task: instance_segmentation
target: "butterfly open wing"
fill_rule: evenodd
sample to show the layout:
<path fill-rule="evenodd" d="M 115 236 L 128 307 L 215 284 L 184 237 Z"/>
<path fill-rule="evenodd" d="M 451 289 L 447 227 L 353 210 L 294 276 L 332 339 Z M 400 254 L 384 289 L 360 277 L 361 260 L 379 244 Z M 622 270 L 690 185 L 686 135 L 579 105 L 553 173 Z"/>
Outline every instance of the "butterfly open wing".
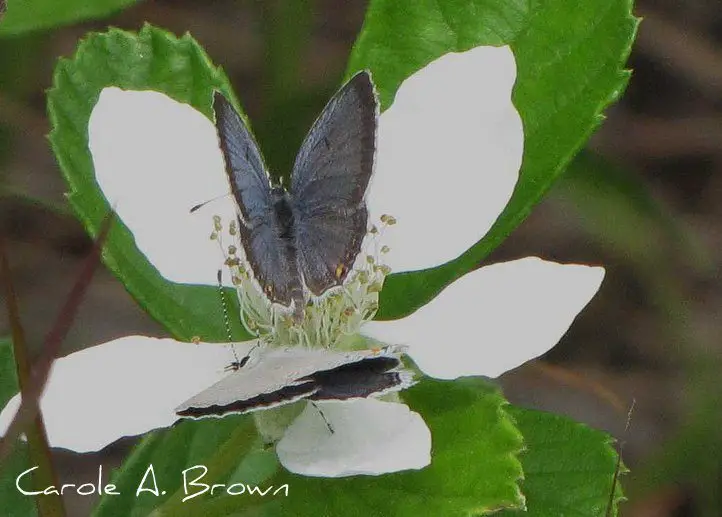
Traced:
<path fill-rule="evenodd" d="M 289 307 L 293 299 L 303 301 L 302 285 L 299 278 L 294 245 L 285 234 L 274 210 L 274 199 L 268 174 L 255 139 L 238 113 L 220 92 L 215 92 L 213 107 L 215 113 L 217 133 L 224 158 L 226 170 L 239 213 L 239 233 L 246 256 L 255 277 L 270 300 Z"/>
<path fill-rule="evenodd" d="M 342 284 L 358 253 L 367 228 L 367 213 L 364 196 L 373 171 L 378 111 L 378 104 L 370 76 L 367 72 L 359 72 L 329 101 L 309 132 L 297 156 L 291 176 L 291 203 L 294 219 L 298 263 L 308 289 L 317 296 L 334 286 Z"/>

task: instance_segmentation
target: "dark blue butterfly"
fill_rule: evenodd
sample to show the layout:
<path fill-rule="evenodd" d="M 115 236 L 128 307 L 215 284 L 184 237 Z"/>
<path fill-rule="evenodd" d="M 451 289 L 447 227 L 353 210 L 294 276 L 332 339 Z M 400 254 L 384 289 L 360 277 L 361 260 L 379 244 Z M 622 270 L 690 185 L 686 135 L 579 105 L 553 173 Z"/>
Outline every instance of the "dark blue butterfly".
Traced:
<path fill-rule="evenodd" d="M 308 292 L 318 297 L 332 287 L 342 284 L 359 252 L 367 227 L 368 216 L 364 197 L 373 170 L 378 112 L 378 104 L 369 72 L 360 72 L 351 78 L 327 104 L 307 135 L 298 153 L 291 173 L 289 191 L 279 184 L 271 184 L 270 177 L 255 139 L 241 117 L 221 93 L 215 93 L 213 106 L 217 131 L 239 217 L 239 235 L 253 273 L 269 300 L 289 307 L 293 303 L 295 320 L 301 320 Z"/>

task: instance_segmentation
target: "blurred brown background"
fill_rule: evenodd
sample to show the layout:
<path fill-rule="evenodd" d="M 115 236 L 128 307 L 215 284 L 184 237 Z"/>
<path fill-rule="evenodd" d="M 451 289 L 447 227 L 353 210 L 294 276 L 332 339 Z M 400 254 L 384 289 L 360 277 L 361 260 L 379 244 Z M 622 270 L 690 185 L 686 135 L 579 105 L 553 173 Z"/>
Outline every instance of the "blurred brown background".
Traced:
<path fill-rule="evenodd" d="M 543 360 L 506 375 L 501 381 L 512 403 L 561 412 L 614 434 L 625 442 L 624 457 L 632 472 L 622 479 L 631 501 L 623 505 L 622 515 L 633 517 L 722 516 L 722 409 L 720 323 L 717 316 L 722 300 L 722 284 L 718 274 L 722 244 L 722 6 L 718 0 L 647 0 L 638 2 L 636 13 L 644 17 L 629 65 L 635 72 L 621 101 L 607 112 L 608 117 L 568 176 L 562 179 L 536 210 L 491 259 L 500 260 L 528 255 L 606 265 L 607 275 L 601 291 L 556 349 Z M 11 260 L 29 340 L 38 343 L 51 324 L 91 243 L 78 223 L 66 210 L 63 197 L 64 185 L 45 136 L 49 129 L 43 100 L 57 56 L 72 54 L 78 41 L 88 30 L 104 30 L 108 25 L 137 30 L 145 20 L 180 34 L 188 30 L 229 74 L 267 154 L 290 162 L 306 129 L 342 77 L 349 50 L 361 26 L 366 2 L 360 0 L 220 1 L 160 0 L 140 3 L 114 18 L 0 41 L 0 230 L 9 235 Z M 121 284 L 103 270 L 96 277 L 65 347 L 68 351 L 132 333 L 164 335 L 163 330 L 138 309 Z M 58 453 L 60 476 L 77 479 L 96 471 L 98 462 L 118 465 L 132 443 L 120 443 L 99 454 L 81 457 Z M 70 500 L 71 515 L 86 515 L 91 499 Z M 623 431 L 632 399 L 637 400 L 629 431 Z M 0 335 L 9 334 L 3 310 L 0 322 Z"/>

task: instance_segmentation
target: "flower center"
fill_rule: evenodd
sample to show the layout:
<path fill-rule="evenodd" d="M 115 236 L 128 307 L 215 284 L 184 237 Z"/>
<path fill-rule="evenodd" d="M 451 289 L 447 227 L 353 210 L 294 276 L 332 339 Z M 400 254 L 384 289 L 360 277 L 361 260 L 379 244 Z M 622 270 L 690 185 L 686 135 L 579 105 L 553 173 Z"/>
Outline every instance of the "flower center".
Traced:
<path fill-rule="evenodd" d="M 219 243 L 225 258 L 225 265 L 229 268 L 240 304 L 240 318 L 245 328 L 265 345 L 290 347 L 297 346 L 349 349 L 354 347 L 354 339 L 363 323 L 373 318 L 378 308 L 378 297 L 390 268 L 383 263 L 383 257 L 390 249 L 381 244 L 384 230 L 397 222 L 392 216 L 382 214 L 378 227 L 374 225 L 366 234 L 361 250 L 343 285 L 329 290 L 319 297 L 311 297 L 305 308 L 303 320 L 296 323 L 288 308 L 270 302 L 254 277 L 252 269 L 245 257 L 238 235 L 237 221 L 233 220 L 224 227 L 220 217 L 214 216 L 214 229 L 210 237 Z M 230 237 L 234 244 L 224 244 L 224 237 Z"/>

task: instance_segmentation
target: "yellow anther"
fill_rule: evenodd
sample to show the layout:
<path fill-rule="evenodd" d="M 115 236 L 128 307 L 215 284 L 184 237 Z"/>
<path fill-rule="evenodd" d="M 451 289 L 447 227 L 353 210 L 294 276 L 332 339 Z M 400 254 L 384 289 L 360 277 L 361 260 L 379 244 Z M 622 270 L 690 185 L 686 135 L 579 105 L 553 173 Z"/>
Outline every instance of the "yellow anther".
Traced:
<path fill-rule="evenodd" d="M 340 262 L 336 268 L 335 274 L 337 279 L 341 279 L 347 272 L 347 268 L 345 264 L 341 263 Z"/>
<path fill-rule="evenodd" d="M 374 283 L 370 284 L 367 289 L 368 294 L 369 293 L 377 293 L 381 292 L 382 288 L 381 284 L 377 282 Z"/>

